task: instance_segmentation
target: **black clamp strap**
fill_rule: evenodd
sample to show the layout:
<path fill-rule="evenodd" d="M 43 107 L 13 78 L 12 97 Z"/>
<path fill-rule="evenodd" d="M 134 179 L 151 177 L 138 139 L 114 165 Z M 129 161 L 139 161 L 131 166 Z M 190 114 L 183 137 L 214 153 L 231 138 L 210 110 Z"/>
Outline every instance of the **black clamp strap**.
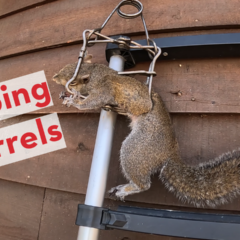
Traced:
<path fill-rule="evenodd" d="M 99 207 L 84 205 L 78 205 L 78 212 L 76 224 L 80 226 L 90 227 L 104 230 L 109 229 L 118 229 L 137 232 L 169 236 L 210 240 L 235 240 L 240 238 L 240 215 L 236 214 L 221 214 L 177 211 L 175 210 L 166 210 L 120 206 L 116 211 Z"/>
<path fill-rule="evenodd" d="M 90 227 L 105 230 L 109 229 L 108 226 L 121 227 L 123 227 L 127 222 L 127 220 L 124 214 L 114 214 L 108 209 L 103 208 L 79 204 L 78 207 L 78 212 L 76 221 L 76 225 L 81 226 Z"/>

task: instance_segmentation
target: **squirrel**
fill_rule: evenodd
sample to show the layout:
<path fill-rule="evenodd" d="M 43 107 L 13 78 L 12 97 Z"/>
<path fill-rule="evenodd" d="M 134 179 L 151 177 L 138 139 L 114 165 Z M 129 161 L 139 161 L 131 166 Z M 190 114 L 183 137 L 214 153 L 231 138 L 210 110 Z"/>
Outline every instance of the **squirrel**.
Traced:
<path fill-rule="evenodd" d="M 212 207 L 229 202 L 240 193 L 240 151 L 235 151 L 226 153 L 206 163 L 201 163 L 196 166 L 191 166 L 184 163 L 181 159 L 177 140 L 176 139 L 169 114 L 160 96 L 152 90 L 150 97 L 147 86 L 134 78 L 128 76 L 120 75 L 115 71 L 104 65 L 89 63 L 91 56 L 87 55 L 75 80 L 70 85 L 71 90 L 74 92 L 74 96 L 69 96 L 64 93 L 60 95 L 64 99 L 63 104 L 76 107 L 83 110 L 88 109 L 110 108 L 114 111 L 127 116 L 131 121 L 130 125 L 131 131 L 122 144 L 120 152 L 120 163 L 123 174 L 130 183 L 113 187 L 109 192 L 110 196 L 123 200 L 126 196 L 148 190 L 151 185 L 151 175 L 160 171 L 160 178 L 167 189 L 172 192 L 181 200 L 199 207 L 207 206 Z M 65 86 L 67 82 L 73 75 L 76 67 L 76 63 L 67 65 L 56 74 L 52 79 L 57 83 Z"/>

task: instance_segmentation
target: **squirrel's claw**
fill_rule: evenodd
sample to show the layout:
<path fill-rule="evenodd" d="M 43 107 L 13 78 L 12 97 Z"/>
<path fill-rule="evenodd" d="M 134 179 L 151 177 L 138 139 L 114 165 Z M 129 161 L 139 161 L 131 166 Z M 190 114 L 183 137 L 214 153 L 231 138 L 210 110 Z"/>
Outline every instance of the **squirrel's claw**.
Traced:
<path fill-rule="evenodd" d="M 112 188 L 108 191 L 109 195 L 110 198 L 112 199 L 116 198 L 122 201 L 124 201 L 124 198 L 127 196 L 132 194 L 141 192 L 146 190 L 150 188 L 150 183 L 146 184 L 145 188 L 142 188 L 142 189 L 132 182 L 130 182 L 130 183 L 117 186 Z"/>
<path fill-rule="evenodd" d="M 59 97 L 59 99 L 63 99 L 67 97 L 70 97 L 71 96 L 69 92 L 65 91 L 61 91 L 63 92 L 60 92 Z"/>
<path fill-rule="evenodd" d="M 113 200 L 120 200 L 124 202 L 124 200 L 125 194 L 121 195 L 123 194 L 118 194 L 122 191 L 120 190 L 126 185 L 120 185 L 112 188 L 108 191 L 109 195 L 109 198 Z"/>
<path fill-rule="evenodd" d="M 117 198 L 116 193 L 118 191 L 115 187 L 113 191 L 111 191 L 112 189 L 109 191 L 108 190 L 108 195 L 110 199 L 114 200 L 118 200 L 118 196 Z"/>

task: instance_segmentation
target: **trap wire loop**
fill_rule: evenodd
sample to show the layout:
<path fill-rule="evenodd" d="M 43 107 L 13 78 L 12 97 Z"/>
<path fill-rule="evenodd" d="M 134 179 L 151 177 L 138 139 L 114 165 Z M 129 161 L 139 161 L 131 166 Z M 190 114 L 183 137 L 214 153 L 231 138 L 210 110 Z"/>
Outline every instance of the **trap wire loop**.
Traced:
<path fill-rule="evenodd" d="M 152 39 L 150 39 L 142 11 L 143 11 L 143 6 L 141 2 L 137 0 L 123 0 L 118 4 L 105 21 L 100 28 L 98 28 L 91 30 L 88 29 L 83 32 L 83 45 L 80 51 L 78 61 L 73 77 L 67 82 L 66 86 L 66 90 L 70 93 L 74 95 L 74 92 L 68 87 L 76 78 L 79 72 L 81 65 L 86 54 L 87 47 L 90 47 L 97 43 L 113 43 L 122 46 L 127 49 L 143 49 L 147 51 L 149 56 L 152 61 L 149 67 L 149 71 L 139 70 L 141 71 L 132 71 L 118 72 L 118 74 L 124 75 L 139 74 L 148 75 L 146 84 L 148 85 L 149 89 L 149 93 L 151 96 L 151 92 L 153 76 L 156 76 L 156 72 L 154 71 L 155 65 L 157 58 L 161 55 L 161 50 Z M 144 28 L 146 37 L 147 45 L 142 45 L 128 38 L 121 37 L 117 39 L 112 38 L 104 35 L 101 32 L 108 22 L 112 16 L 116 11 L 120 17 L 127 19 L 132 19 L 141 16 L 142 21 Z M 121 11 L 121 7 L 128 5 L 133 6 L 139 11 L 132 14 L 128 14 Z M 91 41 L 91 37 L 95 34 L 95 39 Z"/>

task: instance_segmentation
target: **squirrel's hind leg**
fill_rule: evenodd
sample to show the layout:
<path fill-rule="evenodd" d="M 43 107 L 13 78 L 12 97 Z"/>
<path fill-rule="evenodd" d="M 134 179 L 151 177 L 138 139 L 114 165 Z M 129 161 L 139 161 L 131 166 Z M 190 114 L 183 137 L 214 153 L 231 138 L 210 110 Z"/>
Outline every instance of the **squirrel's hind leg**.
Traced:
<path fill-rule="evenodd" d="M 148 190 L 149 189 L 151 184 L 150 183 L 140 187 L 132 182 L 130 182 L 130 183 L 111 188 L 108 192 L 110 197 L 119 199 L 123 201 L 126 196 L 130 195 L 144 191 Z"/>

